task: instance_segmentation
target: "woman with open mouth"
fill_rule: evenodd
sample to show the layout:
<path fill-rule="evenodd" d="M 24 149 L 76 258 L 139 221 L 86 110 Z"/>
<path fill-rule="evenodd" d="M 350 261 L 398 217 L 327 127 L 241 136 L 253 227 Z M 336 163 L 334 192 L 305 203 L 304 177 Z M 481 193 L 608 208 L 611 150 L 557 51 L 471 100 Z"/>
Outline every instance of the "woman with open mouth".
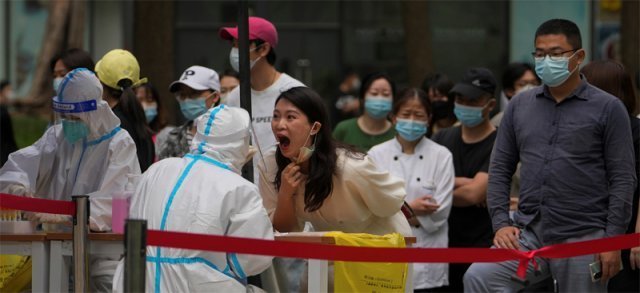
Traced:
<path fill-rule="evenodd" d="M 405 196 L 404 182 L 384 171 L 379 171 L 368 156 L 349 147 L 339 144 L 332 138 L 327 111 L 320 96 L 309 88 L 297 87 L 282 93 L 276 102 L 271 125 L 278 144 L 276 149 L 265 154 L 265 160 L 259 165 L 260 175 L 260 192 L 275 229 L 281 232 L 302 231 L 306 222 L 310 222 L 316 231 L 340 231 L 352 233 L 367 233 L 381 235 L 396 232 L 409 237 L 412 233 L 407 221 L 401 211 Z"/>

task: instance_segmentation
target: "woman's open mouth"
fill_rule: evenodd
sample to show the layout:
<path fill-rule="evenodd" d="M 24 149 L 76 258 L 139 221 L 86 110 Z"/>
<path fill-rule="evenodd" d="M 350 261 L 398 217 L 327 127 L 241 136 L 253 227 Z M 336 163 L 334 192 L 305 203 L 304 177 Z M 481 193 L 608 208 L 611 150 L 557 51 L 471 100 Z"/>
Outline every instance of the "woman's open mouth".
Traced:
<path fill-rule="evenodd" d="M 277 142 L 282 152 L 283 152 L 287 151 L 290 144 L 290 140 L 287 136 L 281 135 L 277 135 Z"/>

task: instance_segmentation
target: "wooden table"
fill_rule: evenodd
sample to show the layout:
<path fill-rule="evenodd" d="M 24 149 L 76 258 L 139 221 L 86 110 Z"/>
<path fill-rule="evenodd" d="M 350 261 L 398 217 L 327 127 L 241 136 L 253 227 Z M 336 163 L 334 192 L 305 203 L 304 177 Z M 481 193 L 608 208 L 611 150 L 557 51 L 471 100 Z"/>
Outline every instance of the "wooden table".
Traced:
<path fill-rule="evenodd" d="M 328 275 L 328 267 L 329 261 L 325 260 L 309 259 L 308 262 L 308 292 L 312 293 L 329 292 L 328 287 L 329 282 Z M 297 232 L 293 233 L 280 233 L 275 235 L 275 241 L 287 241 L 309 243 L 325 244 L 334 245 L 336 240 L 332 237 L 324 236 L 325 232 Z M 413 283 L 412 281 L 413 267 L 410 263 L 408 266 L 407 275 L 405 286 L 405 293 L 413 292 Z M 405 242 L 408 247 L 416 243 L 416 237 L 405 237 Z"/>
<path fill-rule="evenodd" d="M 32 292 L 49 292 L 49 254 L 48 243 L 46 240 L 46 234 L 42 233 L 40 234 L 29 234 L 25 235 L 13 234 L 0 234 L 0 254 L 27 255 L 32 257 Z"/>

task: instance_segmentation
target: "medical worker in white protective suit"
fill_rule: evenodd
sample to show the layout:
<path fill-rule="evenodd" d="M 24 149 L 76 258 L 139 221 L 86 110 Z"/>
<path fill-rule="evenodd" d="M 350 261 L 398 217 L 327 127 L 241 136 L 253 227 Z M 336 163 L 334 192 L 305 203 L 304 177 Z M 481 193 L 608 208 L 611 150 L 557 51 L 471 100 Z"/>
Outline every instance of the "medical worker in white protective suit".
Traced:
<path fill-rule="evenodd" d="M 106 102 L 102 100 L 102 85 L 93 72 L 85 68 L 78 68 L 68 73 L 64 78 L 53 101 L 53 108 L 56 118 L 56 124 L 49 128 L 39 140 L 32 145 L 12 153 L 0 172 L 0 192 L 60 200 L 71 200 L 71 195 L 90 195 L 90 229 L 96 231 L 107 231 L 111 229 L 111 199 L 113 194 L 124 191 L 128 174 L 141 174 L 134 142 L 127 132 L 119 128 L 120 122 Z M 92 290 L 102 291 L 111 287 L 110 283 L 117 261 L 97 261 L 93 259 L 91 264 Z M 70 216 L 65 216 L 46 214 L 35 214 L 30 217 L 41 222 L 70 223 Z M 106 276 L 107 285 L 101 281 Z"/>
<path fill-rule="evenodd" d="M 191 146 L 191 153 L 181 158 L 167 158 L 152 165 L 143 175 L 133 196 L 129 214 L 130 218 L 146 219 L 149 229 L 264 239 L 273 240 L 272 226 L 256 186 L 239 175 L 241 167 L 249 159 L 250 117 L 244 109 L 221 105 L 210 110 L 195 120 L 197 131 Z M 259 274 L 270 266 L 272 258 L 263 256 L 155 247 L 147 247 L 146 292 L 243 292 L 258 289 L 252 286 L 246 288 L 243 284 L 247 276 Z M 123 263 L 120 263 L 114 279 L 114 292 L 123 292 Z"/>

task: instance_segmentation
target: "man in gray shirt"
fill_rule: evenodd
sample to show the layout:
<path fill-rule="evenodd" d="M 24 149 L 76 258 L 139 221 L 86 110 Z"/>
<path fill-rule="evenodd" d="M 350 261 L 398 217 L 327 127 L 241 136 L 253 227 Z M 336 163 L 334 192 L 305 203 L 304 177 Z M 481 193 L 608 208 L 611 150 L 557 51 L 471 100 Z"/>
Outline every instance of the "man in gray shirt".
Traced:
<path fill-rule="evenodd" d="M 624 234 L 631 214 L 631 201 L 636 182 L 634 167 L 634 153 L 629 119 L 623 104 L 619 99 L 589 84 L 579 73 L 578 69 L 585 57 L 579 29 L 572 21 L 553 19 L 542 24 L 536 31 L 534 56 L 537 74 L 545 84 L 517 95 L 507 107 L 495 144 L 489 171 L 488 205 L 495 234 L 493 246 L 527 251 L 554 244 L 575 242 Z M 532 284 L 551 275 L 557 280 L 560 292 L 607 292 L 606 282 L 620 270 L 620 250 L 564 259 L 538 259 L 540 274 L 533 274 L 533 265 L 529 265 L 527 278 Z M 474 263 L 464 277 L 465 292 L 492 292 L 515 291 L 522 289 L 524 283 L 511 281 L 519 262 L 511 261 L 499 263 Z M 520 202 L 513 222 L 508 218 L 510 181 L 518 162 L 522 162 L 521 175 Z M 590 263 L 601 261 L 601 282 L 591 282 Z"/>

